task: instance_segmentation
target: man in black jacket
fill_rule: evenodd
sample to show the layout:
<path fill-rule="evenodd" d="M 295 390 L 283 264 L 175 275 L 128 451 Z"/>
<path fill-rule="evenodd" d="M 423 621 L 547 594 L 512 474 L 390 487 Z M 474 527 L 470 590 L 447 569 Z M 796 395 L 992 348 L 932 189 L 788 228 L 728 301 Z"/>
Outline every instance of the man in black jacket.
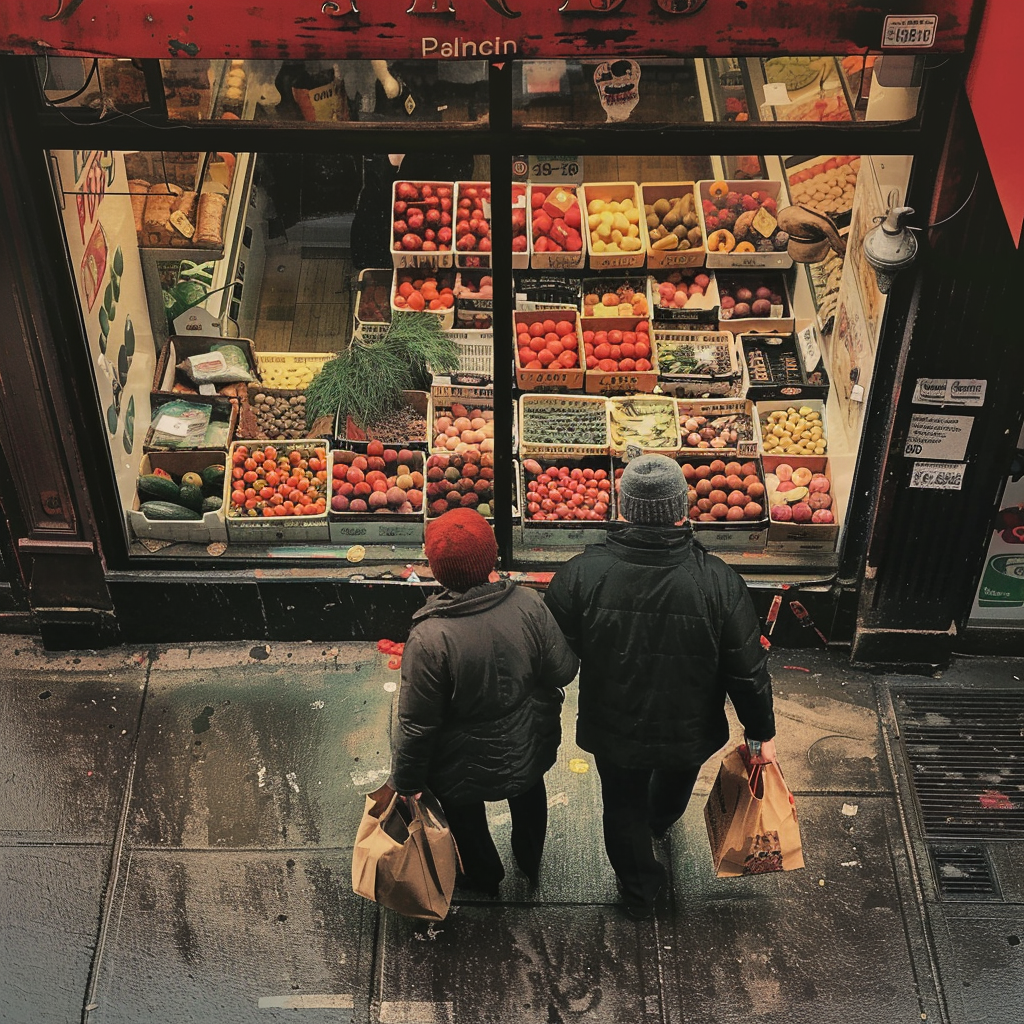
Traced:
<path fill-rule="evenodd" d="M 697 543 L 687 521 L 688 487 L 678 463 L 663 455 L 645 455 L 630 461 L 620 480 L 619 511 L 629 525 L 609 533 L 606 543 L 590 547 L 558 570 L 547 591 L 546 602 L 581 663 L 577 744 L 594 755 L 602 784 L 604 836 L 607 854 L 622 887 L 627 913 L 648 918 L 667 872 L 654 856 L 652 836 L 662 837 L 685 810 L 703 762 L 729 741 L 724 699 L 729 697 L 745 730 L 754 764 L 775 759 L 772 689 L 758 620 L 746 587 L 736 572 Z"/>

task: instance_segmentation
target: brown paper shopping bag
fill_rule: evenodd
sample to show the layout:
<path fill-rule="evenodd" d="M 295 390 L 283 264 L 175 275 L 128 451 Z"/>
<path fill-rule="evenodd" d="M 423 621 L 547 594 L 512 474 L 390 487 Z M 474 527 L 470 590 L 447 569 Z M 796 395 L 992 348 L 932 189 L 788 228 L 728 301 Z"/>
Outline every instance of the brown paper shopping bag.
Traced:
<path fill-rule="evenodd" d="M 717 877 L 731 877 L 804 868 L 798 820 L 794 801 L 777 763 L 748 767 L 740 747 L 724 758 L 705 808 L 705 818 Z"/>
<path fill-rule="evenodd" d="M 386 785 L 367 796 L 364 812 L 357 832 L 352 861 L 352 883 L 354 892 L 408 917 L 443 921 L 448 911 L 459 861 L 455 843 L 437 799 L 425 791 L 420 799 L 401 800 L 390 786 Z"/>

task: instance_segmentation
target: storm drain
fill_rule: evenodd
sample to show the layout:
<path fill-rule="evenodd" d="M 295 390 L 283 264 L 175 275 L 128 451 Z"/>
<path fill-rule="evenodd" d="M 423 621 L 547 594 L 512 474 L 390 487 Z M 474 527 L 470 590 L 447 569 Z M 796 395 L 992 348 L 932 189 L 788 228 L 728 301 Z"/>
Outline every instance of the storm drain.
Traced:
<path fill-rule="evenodd" d="M 1015 839 L 1024 837 L 1024 693 L 1000 691 L 955 691 L 932 689 L 907 691 L 893 695 L 902 742 L 910 768 L 910 779 L 919 808 L 926 839 Z"/>
<path fill-rule="evenodd" d="M 933 865 L 933 873 L 940 896 L 943 900 L 958 901 L 980 901 L 1000 899 L 1000 894 L 990 862 L 982 847 L 956 847 L 931 845 L 930 849 Z"/>

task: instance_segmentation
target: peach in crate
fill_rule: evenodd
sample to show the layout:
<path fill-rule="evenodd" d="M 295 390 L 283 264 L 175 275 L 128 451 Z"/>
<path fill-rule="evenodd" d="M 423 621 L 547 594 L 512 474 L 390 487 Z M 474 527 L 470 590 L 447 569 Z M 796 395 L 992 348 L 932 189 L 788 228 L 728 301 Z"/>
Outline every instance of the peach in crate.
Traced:
<path fill-rule="evenodd" d="M 435 405 L 433 426 L 434 434 L 432 447 L 437 452 L 445 451 L 460 455 L 468 451 L 493 453 L 494 415 L 492 408 L 470 407 L 455 401 L 449 407 Z"/>
<path fill-rule="evenodd" d="M 434 518 L 453 508 L 463 507 L 474 508 L 482 515 L 490 518 L 493 514 L 493 453 L 468 450 L 461 453 L 442 453 L 427 457 L 425 491 L 428 518 Z"/>
<path fill-rule="evenodd" d="M 417 312 L 426 310 L 443 314 L 454 306 L 454 274 L 449 271 L 443 271 L 436 273 L 427 273 L 398 270 L 395 275 L 395 286 L 392 300 L 393 308 Z"/>
<path fill-rule="evenodd" d="M 750 459 L 743 461 L 718 459 L 710 461 L 681 461 L 683 473 L 688 485 L 689 516 L 692 520 L 702 523 L 753 521 L 765 519 L 766 488 L 756 460 Z"/>
<path fill-rule="evenodd" d="M 332 488 L 331 511 L 339 513 L 416 514 L 422 512 L 424 479 L 423 470 L 423 453 L 404 449 L 386 448 L 381 441 L 369 441 L 364 455 L 346 449 L 332 453 Z"/>

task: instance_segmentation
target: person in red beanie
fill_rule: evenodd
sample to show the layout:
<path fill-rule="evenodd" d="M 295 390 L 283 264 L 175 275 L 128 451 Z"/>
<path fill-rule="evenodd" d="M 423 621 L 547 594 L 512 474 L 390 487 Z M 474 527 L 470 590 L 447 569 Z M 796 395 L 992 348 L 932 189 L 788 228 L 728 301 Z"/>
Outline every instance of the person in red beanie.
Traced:
<path fill-rule="evenodd" d="M 498 554 L 491 524 L 474 509 L 453 509 L 427 524 L 425 550 L 434 576 L 444 589 L 415 614 L 403 655 L 397 723 L 392 739 L 392 786 L 403 796 L 429 789 L 440 801 L 459 849 L 464 873 L 461 886 L 495 895 L 505 872 L 486 823 L 485 802 L 508 800 L 512 823 L 511 846 L 516 863 L 533 885 L 537 881 L 546 831 L 547 803 L 544 775 L 554 762 L 561 737 L 560 717 L 563 687 L 574 679 L 579 664 L 539 594 L 506 580 L 489 580 Z"/>

